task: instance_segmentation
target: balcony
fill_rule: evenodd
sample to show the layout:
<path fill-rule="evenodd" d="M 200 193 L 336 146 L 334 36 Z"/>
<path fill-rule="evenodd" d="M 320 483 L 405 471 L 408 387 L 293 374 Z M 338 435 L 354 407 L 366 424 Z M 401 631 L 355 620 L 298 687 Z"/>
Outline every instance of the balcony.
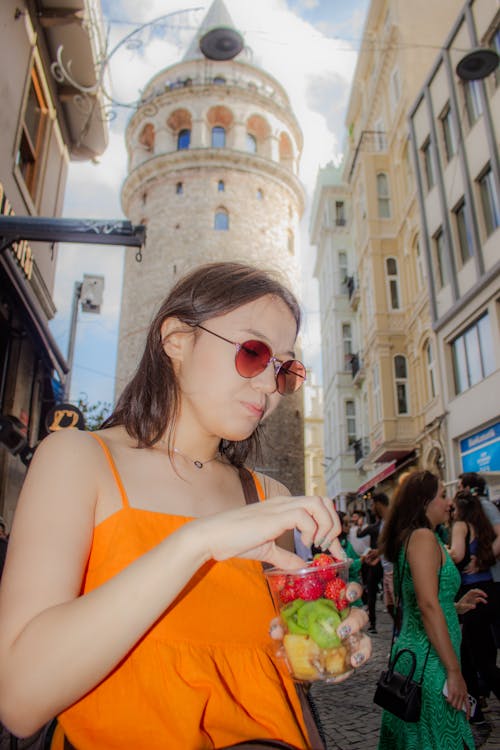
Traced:
<path fill-rule="evenodd" d="M 360 386 L 364 379 L 365 372 L 361 356 L 359 352 L 350 355 L 350 364 L 351 372 L 354 384 Z"/>
<path fill-rule="evenodd" d="M 354 456 L 354 460 L 356 468 L 358 468 L 365 458 L 369 455 L 370 451 L 370 443 L 369 438 L 363 437 L 355 440 L 353 444 Z"/>
<path fill-rule="evenodd" d="M 348 293 L 349 301 L 353 310 L 356 310 L 358 306 L 360 297 L 359 284 L 356 275 L 346 276 L 345 285 L 347 288 Z"/>

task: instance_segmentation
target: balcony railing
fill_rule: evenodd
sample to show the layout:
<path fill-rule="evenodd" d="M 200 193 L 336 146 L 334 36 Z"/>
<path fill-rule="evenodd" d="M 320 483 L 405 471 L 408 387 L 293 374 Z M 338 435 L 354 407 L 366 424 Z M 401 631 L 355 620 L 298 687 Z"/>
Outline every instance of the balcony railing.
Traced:
<path fill-rule="evenodd" d="M 353 444 L 355 464 L 357 464 L 369 455 L 370 447 L 369 438 L 364 437 L 362 438 L 358 438 Z"/>

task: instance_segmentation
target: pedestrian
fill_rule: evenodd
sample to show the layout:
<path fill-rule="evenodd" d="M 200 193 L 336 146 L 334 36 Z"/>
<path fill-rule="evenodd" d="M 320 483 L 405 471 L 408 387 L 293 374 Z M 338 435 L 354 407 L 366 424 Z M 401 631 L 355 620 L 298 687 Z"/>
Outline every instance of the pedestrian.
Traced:
<path fill-rule="evenodd" d="M 299 528 L 306 546 L 314 542 L 341 559 L 340 523 L 330 501 L 319 497 L 290 497 L 283 485 L 262 475 L 250 474 L 250 484 L 264 502 L 245 505 L 246 472 L 242 467 L 258 445 L 259 427 L 285 397 L 300 388 L 306 371 L 293 352 L 300 321 L 298 301 L 278 280 L 260 270 L 236 263 L 213 263 L 194 270 L 174 286 L 150 326 L 142 360 L 102 430 L 92 433 L 66 429 L 52 434 L 38 446 L 18 502 L 0 597 L 0 719 L 17 735 L 27 735 L 58 714 L 58 739 L 64 731 L 66 747 L 80 750 L 221 748 L 249 739 L 282 740 L 305 750 L 310 744 L 294 685 L 269 639 L 268 626 L 275 614 L 262 572 L 262 562 L 290 569 L 303 563 L 292 551 L 292 529 Z M 364 662 L 369 654 L 369 640 L 365 635 L 352 663 Z"/>
<path fill-rule="evenodd" d="M 463 616 L 461 653 L 462 657 L 462 669 L 469 691 L 479 703 L 480 693 L 477 675 L 479 673 L 488 690 L 493 692 L 500 700 L 500 670 L 496 665 L 496 648 L 492 627 L 498 619 L 499 603 L 490 567 L 495 560 L 492 547 L 496 535 L 484 511 L 478 496 L 474 495 L 468 490 L 463 490 L 456 493 L 454 500 L 455 511 L 455 522 L 453 526 L 450 554 L 461 574 L 461 594 L 479 586 L 488 596 L 487 604 L 481 605 Z M 476 723 L 483 723 L 485 719 L 480 704 L 471 720 Z M 472 556 L 475 560 L 473 572 L 467 572 Z"/>
<path fill-rule="evenodd" d="M 366 591 L 366 601 L 368 609 L 369 623 L 368 633 L 372 634 L 377 634 L 376 623 L 376 604 L 379 587 L 383 577 L 383 570 L 380 557 L 377 551 L 378 541 L 382 517 L 380 514 L 380 509 L 385 501 L 389 503 L 388 497 L 382 492 L 377 492 L 372 497 L 372 510 L 375 516 L 375 522 L 357 530 L 357 539 L 369 538 L 369 547 L 362 557 L 362 568 Z"/>
<path fill-rule="evenodd" d="M 466 685 L 460 670 L 460 628 L 458 615 L 475 607 L 478 602 L 484 602 L 487 598 L 479 589 L 473 589 L 455 604 L 455 597 L 460 585 L 460 575 L 435 530 L 438 524 L 445 521 L 451 503 L 442 482 L 430 471 L 416 471 L 408 475 L 397 487 L 380 540 L 380 548 L 387 559 L 394 564 L 394 584 L 396 593 L 401 591 L 403 616 L 399 635 L 393 646 L 392 659 L 405 648 L 414 652 L 417 662 L 414 680 L 422 680 L 422 706 L 419 720 L 414 723 L 406 722 L 387 711 L 383 713 L 378 749 L 385 750 L 470 750 L 475 746 L 467 719 L 469 711 Z M 405 652 L 397 661 L 397 671 L 408 675 L 410 660 Z M 442 693 L 446 683 L 447 697 Z M 461 710 L 465 704 L 467 711 Z"/>
<path fill-rule="evenodd" d="M 1 580 L 6 557 L 7 551 L 8 539 L 7 528 L 5 520 L 0 515 L 0 580 Z"/>
<path fill-rule="evenodd" d="M 391 618 L 394 622 L 395 616 L 394 585 L 393 582 L 393 564 L 382 554 L 378 550 L 368 553 L 373 561 L 379 561 L 382 568 L 382 582 L 384 602 L 385 607 Z M 375 512 L 380 519 L 379 531 L 377 539 L 377 545 L 386 520 L 389 514 L 389 499 L 386 493 L 379 492 L 374 495 L 372 500 Z"/>

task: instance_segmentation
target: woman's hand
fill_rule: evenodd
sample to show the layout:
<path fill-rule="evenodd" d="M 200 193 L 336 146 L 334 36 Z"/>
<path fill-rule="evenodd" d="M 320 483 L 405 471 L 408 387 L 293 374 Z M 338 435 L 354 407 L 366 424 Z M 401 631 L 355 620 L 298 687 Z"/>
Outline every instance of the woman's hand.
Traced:
<path fill-rule="evenodd" d="M 455 605 L 457 613 L 461 615 L 466 613 L 471 610 L 475 609 L 478 604 L 487 604 L 487 595 L 482 589 L 471 589 L 463 596 L 461 598 Z"/>
<path fill-rule="evenodd" d="M 467 686 L 459 668 L 447 671 L 447 684 L 448 694 L 445 699 L 457 710 L 462 710 L 464 705 L 466 706 L 467 721 L 470 717 L 470 708 L 468 698 Z"/>
<path fill-rule="evenodd" d="M 207 550 L 207 559 L 223 560 L 233 557 L 240 557 L 267 562 L 277 567 L 288 569 L 303 567 L 304 561 L 299 556 L 276 545 L 275 540 L 285 532 L 296 527 L 301 534 L 302 540 L 307 547 L 313 544 L 331 552 L 332 556 L 343 561 L 346 556 L 337 538 L 341 530 L 340 520 L 329 498 L 315 497 L 299 497 L 279 496 L 257 503 L 226 511 L 194 520 L 189 525 L 193 531 L 198 531 L 199 541 Z"/>

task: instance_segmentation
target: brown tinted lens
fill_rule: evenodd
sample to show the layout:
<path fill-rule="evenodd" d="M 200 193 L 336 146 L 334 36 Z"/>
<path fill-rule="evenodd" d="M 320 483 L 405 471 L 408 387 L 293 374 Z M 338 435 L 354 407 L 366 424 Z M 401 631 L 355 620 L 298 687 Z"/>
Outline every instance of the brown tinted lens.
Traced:
<path fill-rule="evenodd" d="M 304 365 L 299 360 L 292 360 L 282 363 L 276 377 L 278 392 L 283 395 L 292 393 L 299 389 L 305 380 L 306 373 Z"/>
<path fill-rule="evenodd" d="M 271 352 L 267 345 L 261 341 L 255 340 L 251 340 L 242 343 L 236 355 L 235 362 L 237 371 L 243 378 L 250 378 L 256 376 L 265 370 L 271 358 Z"/>

